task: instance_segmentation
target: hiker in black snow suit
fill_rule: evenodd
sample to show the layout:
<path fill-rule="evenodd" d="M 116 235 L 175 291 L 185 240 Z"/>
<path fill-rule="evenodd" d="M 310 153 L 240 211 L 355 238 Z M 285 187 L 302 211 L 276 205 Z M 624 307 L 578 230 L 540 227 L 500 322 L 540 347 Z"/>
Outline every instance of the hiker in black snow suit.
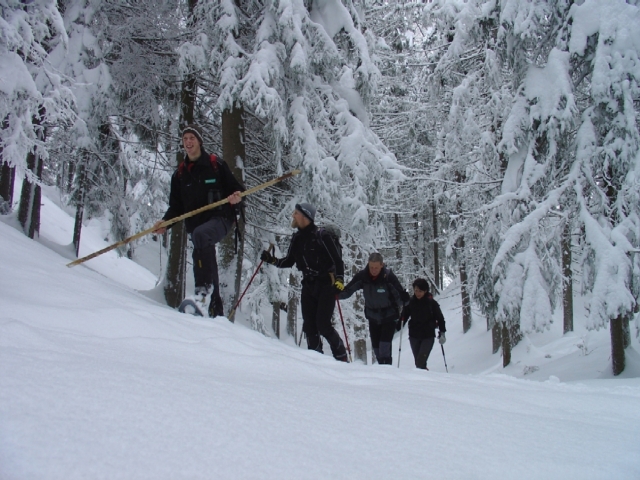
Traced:
<path fill-rule="evenodd" d="M 301 297 L 301 307 L 303 319 L 303 330 L 306 336 L 308 349 L 323 353 L 323 344 L 321 336 L 325 338 L 329 344 L 334 358 L 340 361 L 348 361 L 346 350 L 342 340 L 332 324 L 331 320 L 335 308 L 336 294 L 344 289 L 343 277 L 344 269 L 340 247 L 329 232 L 318 228 L 314 223 L 316 208 L 308 203 L 295 204 L 291 226 L 298 229 L 292 237 L 287 255 L 279 260 L 266 250 L 261 253 L 261 260 L 280 268 L 289 268 L 295 265 L 303 274 Z"/>
<path fill-rule="evenodd" d="M 169 200 L 169 207 L 162 220 L 156 221 L 156 226 L 163 222 L 223 199 L 228 197 L 229 203 L 185 219 L 185 226 L 193 245 L 193 267 L 196 295 L 204 298 L 204 305 L 208 304 L 209 316 L 223 315 L 223 306 L 219 291 L 219 280 L 216 253 L 216 244 L 222 240 L 231 229 L 236 219 L 235 208 L 242 200 L 240 193 L 245 190 L 242 184 L 235 178 L 227 164 L 220 158 L 204 151 L 202 133 L 198 126 L 192 124 L 185 127 L 182 132 L 182 142 L 188 157 L 179 166 L 172 176 Z M 155 231 L 162 235 L 167 229 L 161 228 Z"/>
<path fill-rule="evenodd" d="M 409 301 L 410 297 L 406 290 L 402 287 L 394 273 L 389 269 L 384 267 L 382 254 L 372 253 L 369 257 L 367 266 L 363 270 L 359 271 L 345 287 L 344 291 L 339 295 L 339 299 L 346 299 L 358 290 L 362 289 L 365 303 L 364 309 L 365 317 L 368 321 L 372 347 L 379 364 L 392 364 L 392 342 L 401 309 Z"/>
<path fill-rule="evenodd" d="M 438 328 L 439 332 L 438 338 L 440 344 L 444 344 L 446 340 L 445 334 L 446 330 L 445 321 L 439 305 L 432 297 L 429 293 L 429 284 L 425 279 L 419 278 L 413 282 L 414 295 L 411 298 L 408 304 L 404 309 L 401 316 L 401 321 L 405 322 L 409 319 L 409 339 L 415 362 L 417 368 L 428 370 L 427 365 L 427 361 L 434 344 L 435 338 L 435 329 Z"/>

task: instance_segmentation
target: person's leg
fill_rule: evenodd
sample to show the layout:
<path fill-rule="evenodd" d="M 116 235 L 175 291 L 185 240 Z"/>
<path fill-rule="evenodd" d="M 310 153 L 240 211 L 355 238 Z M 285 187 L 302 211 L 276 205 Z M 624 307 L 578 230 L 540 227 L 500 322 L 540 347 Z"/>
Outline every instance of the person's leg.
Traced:
<path fill-rule="evenodd" d="M 415 366 L 420 369 L 427 369 L 427 360 L 433 347 L 434 342 L 434 338 L 418 339 L 414 339 L 410 338 L 410 342 L 411 346 L 414 356 L 415 362 Z"/>
<path fill-rule="evenodd" d="M 193 261 L 194 277 L 196 289 L 199 287 L 206 287 L 209 289 L 213 285 L 213 291 L 209 314 L 213 316 L 223 315 L 222 302 L 220 294 L 218 269 L 215 246 L 226 236 L 231 227 L 231 221 L 223 217 L 215 217 L 195 228 L 191 235 L 191 239 L 194 246 L 193 257 Z"/>
<path fill-rule="evenodd" d="M 322 340 L 318 332 L 315 319 L 317 307 L 317 301 L 313 293 L 313 285 L 305 284 L 303 283 L 301 294 L 301 311 L 303 319 L 303 324 L 302 329 L 306 336 L 308 349 L 317 351 L 323 354 L 323 349 Z"/>
<path fill-rule="evenodd" d="M 380 353 L 379 349 L 380 337 L 380 324 L 369 320 L 369 329 L 372 348 L 377 362 L 380 363 Z"/>
<path fill-rule="evenodd" d="M 317 300 L 317 306 L 315 318 L 318 332 L 326 339 L 330 346 L 334 358 L 343 361 L 347 361 L 347 353 L 343 342 L 338 333 L 332 324 L 332 318 L 336 302 L 334 289 L 332 284 L 328 281 L 325 282 L 318 280 L 314 289 Z"/>
<path fill-rule="evenodd" d="M 392 344 L 393 336 L 395 332 L 395 322 L 385 322 L 379 326 L 379 363 L 383 364 L 392 365 Z"/>
<path fill-rule="evenodd" d="M 414 357 L 414 361 L 416 368 L 426 368 L 426 363 L 423 367 L 419 361 L 419 356 L 420 348 L 422 343 L 422 339 L 418 339 L 410 337 L 409 336 L 409 340 L 412 351 Z"/>

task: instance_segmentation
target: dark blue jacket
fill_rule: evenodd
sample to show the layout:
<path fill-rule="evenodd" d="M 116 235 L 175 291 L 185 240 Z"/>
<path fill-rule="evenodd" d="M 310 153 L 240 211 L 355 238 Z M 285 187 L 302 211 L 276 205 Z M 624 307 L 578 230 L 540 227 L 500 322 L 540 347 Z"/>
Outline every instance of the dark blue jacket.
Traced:
<path fill-rule="evenodd" d="M 372 278 L 367 265 L 364 269 L 357 273 L 345 287 L 344 291 L 339 296 L 340 299 L 345 299 L 349 297 L 358 290 L 362 289 L 365 302 L 365 317 L 369 320 L 378 323 L 385 323 L 395 321 L 398 319 L 400 311 L 405 303 L 409 301 L 409 295 L 401 285 L 393 272 L 384 266 L 377 278 Z"/>

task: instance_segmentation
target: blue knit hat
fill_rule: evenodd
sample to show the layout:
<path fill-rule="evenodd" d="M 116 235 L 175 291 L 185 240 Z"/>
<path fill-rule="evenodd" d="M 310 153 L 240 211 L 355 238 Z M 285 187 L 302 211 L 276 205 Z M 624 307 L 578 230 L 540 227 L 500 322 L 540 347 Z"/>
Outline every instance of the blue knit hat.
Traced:
<path fill-rule="evenodd" d="M 316 209 L 312 204 L 308 203 L 301 203 L 295 205 L 295 209 L 299 211 L 300 212 L 312 222 L 314 222 L 315 217 L 316 213 Z"/>

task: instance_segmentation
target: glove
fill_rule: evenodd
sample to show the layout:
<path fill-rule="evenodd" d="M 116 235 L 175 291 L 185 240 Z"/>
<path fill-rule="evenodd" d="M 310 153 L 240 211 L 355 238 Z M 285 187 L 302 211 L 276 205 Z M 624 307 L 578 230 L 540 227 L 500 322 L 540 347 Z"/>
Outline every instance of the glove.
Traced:
<path fill-rule="evenodd" d="M 445 343 L 446 341 L 445 333 L 444 332 L 440 332 L 438 336 L 439 343 L 441 344 L 441 345 Z"/>
<path fill-rule="evenodd" d="M 395 331 L 400 331 L 402 328 L 403 322 L 401 318 L 396 324 L 395 329 L 397 330 Z"/>
<path fill-rule="evenodd" d="M 336 291 L 336 293 L 341 293 L 344 289 L 344 283 L 342 278 L 340 277 L 336 277 L 334 284 L 335 285 L 333 285 Z"/>
<path fill-rule="evenodd" d="M 273 265 L 275 264 L 277 259 L 268 251 L 267 250 L 263 250 L 261 254 L 261 255 L 260 259 L 265 262 Z"/>

